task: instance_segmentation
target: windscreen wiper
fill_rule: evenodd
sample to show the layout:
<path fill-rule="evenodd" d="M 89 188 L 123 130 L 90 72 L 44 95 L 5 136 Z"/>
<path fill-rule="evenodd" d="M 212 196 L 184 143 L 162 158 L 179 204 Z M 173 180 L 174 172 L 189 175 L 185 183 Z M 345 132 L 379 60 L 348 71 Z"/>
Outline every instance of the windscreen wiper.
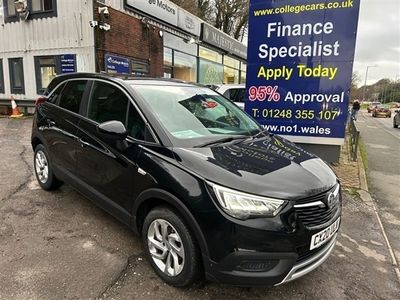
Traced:
<path fill-rule="evenodd" d="M 195 148 L 199 148 L 208 146 L 213 145 L 225 143 L 227 143 L 235 140 L 246 139 L 250 136 L 244 135 L 236 135 L 238 136 L 233 136 L 225 137 L 215 140 L 200 144 L 201 145 L 196 145 Z"/>
<path fill-rule="evenodd" d="M 261 131 L 251 137 L 252 139 L 256 139 L 257 138 L 262 134 L 268 134 L 269 136 L 273 136 L 274 134 L 269 132 L 265 129 Z"/>

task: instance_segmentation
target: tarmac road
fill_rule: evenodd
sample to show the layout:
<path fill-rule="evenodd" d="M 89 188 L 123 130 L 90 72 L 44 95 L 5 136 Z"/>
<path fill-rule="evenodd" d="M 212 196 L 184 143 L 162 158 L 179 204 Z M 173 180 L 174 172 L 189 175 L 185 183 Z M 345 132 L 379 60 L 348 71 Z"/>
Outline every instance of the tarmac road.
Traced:
<path fill-rule="evenodd" d="M 342 223 L 336 248 L 326 262 L 315 271 L 298 280 L 278 287 L 260 288 L 238 288 L 208 282 L 189 289 L 178 289 L 165 285 L 154 273 L 144 258 L 140 240 L 123 225 L 66 185 L 56 192 L 47 192 L 40 189 L 33 175 L 32 162 L 33 153 L 30 144 L 31 119 L 15 120 L 0 118 L 0 222 L 0 299 L 183 299 L 342 299 L 397 299 L 400 294 L 400 286 L 392 267 L 388 251 L 377 220 L 370 206 L 347 193 L 344 197 Z"/>
<path fill-rule="evenodd" d="M 393 128 L 393 117 L 394 113 L 392 113 L 392 118 L 374 118 L 365 111 L 362 111 L 359 118 L 356 122 L 360 130 L 362 139 L 366 147 L 368 162 L 369 189 L 379 209 L 383 224 L 398 261 L 400 264 L 400 128 Z"/>

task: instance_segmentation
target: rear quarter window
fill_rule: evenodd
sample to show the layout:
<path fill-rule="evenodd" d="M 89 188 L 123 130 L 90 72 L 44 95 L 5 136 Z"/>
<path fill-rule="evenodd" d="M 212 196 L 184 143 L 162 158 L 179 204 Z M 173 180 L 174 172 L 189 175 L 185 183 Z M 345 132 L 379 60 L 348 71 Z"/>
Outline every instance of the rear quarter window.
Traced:
<path fill-rule="evenodd" d="M 52 92 L 48 98 L 48 100 L 47 101 L 51 103 L 56 104 L 59 97 L 62 91 L 65 86 L 65 83 L 63 83 Z"/>

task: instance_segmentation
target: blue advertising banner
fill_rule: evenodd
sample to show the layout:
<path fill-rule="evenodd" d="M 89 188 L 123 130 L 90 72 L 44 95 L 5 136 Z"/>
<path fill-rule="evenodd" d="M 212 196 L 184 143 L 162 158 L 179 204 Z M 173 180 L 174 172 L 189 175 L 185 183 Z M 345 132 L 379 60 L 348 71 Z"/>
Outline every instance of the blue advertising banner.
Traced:
<path fill-rule="evenodd" d="M 110 73 L 127 74 L 129 73 L 129 59 L 127 58 L 111 55 L 106 54 L 108 55 L 105 55 L 105 62 L 106 72 Z"/>
<path fill-rule="evenodd" d="M 61 73 L 69 73 L 76 72 L 76 55 L 72 54 L 65 54 L 60 56 L 60 65 Z"/>
<path fill-rule="evenodd" d="M 295 142 L 339 145 L 343 143 L 345 134 L 345 127 L 348 111 L 349 93 L 351 81 L 358 20 L 360 0 L 250 0 L 249 20 L 248 55 L 245 110 L 270 132 L 280 134 Z"/>

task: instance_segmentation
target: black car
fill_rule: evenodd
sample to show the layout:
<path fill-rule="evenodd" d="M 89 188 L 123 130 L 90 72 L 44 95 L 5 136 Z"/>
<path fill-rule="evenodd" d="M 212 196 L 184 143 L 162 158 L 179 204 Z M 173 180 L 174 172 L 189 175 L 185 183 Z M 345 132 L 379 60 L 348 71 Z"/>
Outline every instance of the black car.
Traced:
<path fill-rule="evenodd" d="M 46 96 L 38 99 L 33 122 L 32 139 L 36 177 L 41 187 L 46 190 L 56 189 L 64 181 L 141 235 L 148 259 L 157 274 L 166 282 L 175 286 L 187 286 L 204 276 L 208 279 L 241 286 L 264 285 L 276 285 L 293 280 L 313 270 L 327 258 L 334 247 L 341 214 L 341 190 L 337 177 L 322 160 L 281 137 L 266 132 L 248 115 L 224 97 L 206 87 L 172 80 L 119 78 L 96 74 L 78 73 L 56 77 L 50 84 Z"/>

